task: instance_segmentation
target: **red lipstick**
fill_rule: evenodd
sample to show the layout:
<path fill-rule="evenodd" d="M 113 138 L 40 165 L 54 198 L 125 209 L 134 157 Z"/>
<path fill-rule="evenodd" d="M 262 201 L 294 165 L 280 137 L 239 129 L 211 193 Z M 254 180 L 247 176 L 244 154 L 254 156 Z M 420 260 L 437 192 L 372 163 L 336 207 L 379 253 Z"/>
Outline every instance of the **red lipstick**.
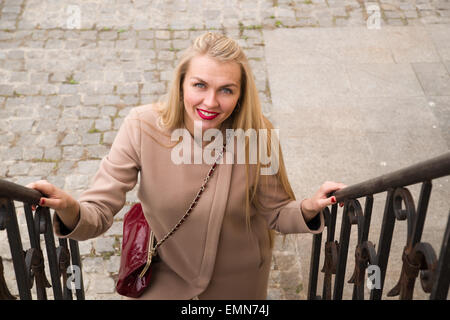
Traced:
<path fill-rule="evenodd" d="M 211 120 L 215 118 L 220 114 L 216 112 L 206 111 L 208 110 L 198 109 L 197 107 L 197 112 L 200 117 L 205 120 Z"/>

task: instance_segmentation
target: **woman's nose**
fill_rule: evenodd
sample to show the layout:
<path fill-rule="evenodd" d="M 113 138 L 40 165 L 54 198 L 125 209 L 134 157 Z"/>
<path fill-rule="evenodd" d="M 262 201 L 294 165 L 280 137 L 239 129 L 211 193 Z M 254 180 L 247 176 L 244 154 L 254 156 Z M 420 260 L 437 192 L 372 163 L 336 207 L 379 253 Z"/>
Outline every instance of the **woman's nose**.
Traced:
<path fill-rule="evenodd" d="M 209 90 L 207 93 L 206 98 L 205 96 L 204 102 L 205 106 L 211 107 L 216 107 L 218 104 L 216 98 L 216 94 L 214 90 Z"/>

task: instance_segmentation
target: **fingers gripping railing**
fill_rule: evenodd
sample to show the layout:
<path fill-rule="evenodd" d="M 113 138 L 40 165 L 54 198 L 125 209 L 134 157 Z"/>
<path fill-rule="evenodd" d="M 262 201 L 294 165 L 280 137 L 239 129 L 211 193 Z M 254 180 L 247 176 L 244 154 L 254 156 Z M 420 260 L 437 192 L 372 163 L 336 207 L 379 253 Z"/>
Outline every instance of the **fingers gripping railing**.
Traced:
<path fill-rule="evenodd" d="M 37 205 L 42 196 L 40 192 L 0 179 L 0 230 L 6 230 L 20 299 L 32 299 L 31 289 L 35 285 L 37 299 L 42 300 L 47 299 L 47 288 L 53 288 L 53 295 L 56 300 L 72 300 L 74 292 L 78 300 L 84 299 L 84 292 L 81 268 L 81 261 L 77 241 L 70 239 L 59 239 L 59 246 L 56 247 L 49 208 L 38 206 L 34 214 L 30 205 Z M 29 238 L 30 248 L 24 250 L 15 208 L 14 201 L 19 201 L 23 203 Z M 0 256 L 0 299 L 17 299 L 11 293 L 7 287 L 4 275 L 3 260 Z M 45 272 L 45 260 L 41 246 L 41 235 L 43 235 L 50 274 L 50 284 Z M 71 288 L 74 281 L 75 291 Z"/>
<path fill-rule="evenodd" d="M 327 238 L 324 244 L 324 264 L 321 271 L 324 275 L 322 296 L 317 295 L 317 288 L 322 234 L 314 235 L 313 240 L 308 291 L 308 299 L 342 299 L 349 247 L 351 228 L 356 224 L 358 235 L 354 258 L 355 264 L 352 277 L 347 282 L 353 284 L 353 299 L 364 299 L 365 273 L 379 271 L 379 283 L 370 288 L 370 299 L 377 300 L 382 298 L 395 221 L 407 221 L 407 241 L 402 254 L 402 268 L 398 283 L 386 294 L 390 297 L 397 296 L 401 299 L 412 299 L 416 279 L 420 275 L 422 289 L 429 294 L 429 299 L 447 299 L 450 281 L 450 213 L 449 213 L 440 253 L 438 259 L 433 248 L 429 243 L 421 242 L 432 186 L 432 180 L 438 178 L 450 175 L 450 152 L 440 156 L 371 180 L 345 188 L 334 193 L 338 202 L 344 202 L 339 242 L 334 238 L 338 205 L 323 210 Z M 377 248 L 368 239 L 373 207 L 373 195 L 382 192 L 387 192 L 381 230 Z M 421 190 L 416 208 L 412 196 L 406 186 L 421 183 Z M 365 196 L 365 206 L 363 211 L 358 199 Z M 332 292 L 332 279 L 334 275 L 333 295 Z"/>

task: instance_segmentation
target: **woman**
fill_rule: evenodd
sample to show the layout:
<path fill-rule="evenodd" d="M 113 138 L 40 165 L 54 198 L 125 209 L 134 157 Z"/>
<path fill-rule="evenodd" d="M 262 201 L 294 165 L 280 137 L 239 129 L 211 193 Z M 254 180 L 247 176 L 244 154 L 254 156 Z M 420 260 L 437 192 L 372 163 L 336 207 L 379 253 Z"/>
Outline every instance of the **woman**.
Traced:
<path fill-rule="evenodd" d="M 188 134 L 183 136 L 184 152 L 192 151 L 201 146 L 207 148 L 209 143 L 195 140 L 197 130 L 204 134 L 209 129 L 217 129 L 225 135 L 226 129 L 259 130 L 272 128 L 271 123 L 263 116 L 253 77 L 246 56 L 236 42 L 220 34 L 206 33 L 196 39 L 192 47 L 187 50 L 175 71 L 175 75 L 165 102 L 133 108 L 121 126 L 108 155 L 102 161 L 90 188 L 82 193 L 78 201 L 46 181 L 39 181 L 28 185 L 48 196 L 41 199 L 41 205 L 55 209 L 54 221 L 55 233 L 59 236 L 82 240 L 99 236 L 111 226 L 114 216 L 124 206 L 126 193 L 135 186 L 140 172 L 139 198 L 145 215 L 157 239 L 161 239 L 179 220 L 189 206 L 212 165 L 205 162 L 175 163 L 173 149 L 180 145 L 170 137 L 176 129 L 185 129 Z M 321 209 L 337 201 L 333 198 L 326 195 L 345 186 L 339 183 L 325 182 L 313 197 L 297 202 L 291 189 L 280 151 L 268 148 L 276 137 L 271 135 L 269 130 L 267 138 L 257 140 L 258 147 L 265 149 L 278 164 L 276 173 L 267 175 L 261 174 L 262 164 L 259 157 L 255 163 L 236 163 L 238 151 L 225 149 L 222 163 L 218 165 L 199 201 L 186 221 L 158 250 L 160 261 L 152 265 L 152 283 L 140 298 L 145 299 L 266 299 L 273 241 L 273 230 L 283 233 L 320 233 L 325 225 Z M 252 141 L 248 140 L 244 147 L 246 159 L 251 159 Z M 235 160 L 231 163 L 225 162 L 225 158 Z M 229 145 L 236 136 L 227 140 Z M 195 160 L 193 151 L 189 156 Z"/>

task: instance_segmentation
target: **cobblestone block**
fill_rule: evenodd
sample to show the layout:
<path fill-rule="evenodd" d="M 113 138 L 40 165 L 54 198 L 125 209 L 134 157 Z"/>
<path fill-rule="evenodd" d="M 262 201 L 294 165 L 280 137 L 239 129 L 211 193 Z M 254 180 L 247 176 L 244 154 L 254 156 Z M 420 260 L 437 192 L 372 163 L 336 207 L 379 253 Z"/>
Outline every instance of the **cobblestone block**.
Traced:
<path fill-rule="evenodd" d="M 91 239 L 83 241 L 78 241 L 80 254 L 81 256 L 90 255 L 93 248 L 93 240 Z M 83 263 L 84 265 L 84 262 Z"/>
<path fill-rule="evenodd" d="M 112 131 L 108 131 L 110 132 L 104 132 L 103 135 L 103 143 L 110 144 L 112 144 L 117 133 L 118 132 Z"/>
<path fill-rule="evenodd" d="M 110 229 L 103 235 L 105 236 L 122 236 L 123 230 L 123 222 L 121 221 L 117 221 L 115 222 L 114 222 Z"/>
<path fill-rule="evenodd" d="M 81 136 L 81 143 L 84 145 L 98 145 L 100 142 L 101 134 L 99 133 L 88 133 Z"/>
<path fill-rule="evenodd" d="M 112 256 L 106 261 L 106 271 L 115 274 L 119 274 L 120 262 L 121 257 L 119 256 L 114 256 L 116 255 Z"/>
<path fill-rule="evenodd" d="M 89 183 L 89 177 L 88 175 L 76 174 L 72 174 L 67 176 L 66 175 L 64 189 L 71 190 L 75 190 L 84 189 L 88 187 Z"/>
<path fill-rule="evenodd" d="M 62 156 L 62 153 L 61 148 L 57 147 L 54 147 L 50 148 L 46 148 L 44 152 L 44 159 L 53 160 L 60 160 Z"/>
<path fill-rule="evenodd" d="M 83 156 L 84 152 L 84 148 L 79 146 L 67 146 L 63 147 L 63 157 L 68 160 L 77 160 L 81 158 Z"/>
<path fill-rule="evenodd" d="M 78 168 L 77 170 L 79 174 L 88 175 L 88 176 L 92 176 L 98 171 L 100 164 L 101 161 L 99 160 L 88 160 L 86 161 L 82 161 L 78 162 Z"/>
<path fill-rule="evenodd" d="M 96 239 L 95 246 L 95 250 L 96 254 L 98 254 L 110 252 L 114 252 L 115 250 L 114 246 L 115 242 L 115 238 L 113 237 L 100 237 Z"/>
<path fill-rule="evenodd" d="M 57 164 L 50 162 L 51 163 L 45 162 L 39 162 L 31 164 L 30 170 L 28 174 L 34 176 L 41 176 L 45 177 L 51 174 Z M 37 159 L 41 159 L 39 158 L 34 158 Z"/>
<path fill-rule="evenodd" d="M 101 145 L 97 145 L 99 146 L 88 146 L 86 147 L 87 157 L 88 157 L 92 159 L 101 159 L 108 154 L 109 150 L 109 148 L 105 146 Z"/>
<path fill-rule="evenodd" d="M 165 89 L 165 85 L 163 83 L 159 82 L 157 83 L 145 83 L 141 91 L 142 94 L 160 94 L 164 93 Z"/>
<path fill-rule="evenodd" d="M 139 89 L 137 83 L 133 83 L 129 84 L 128 83 L 118 84 L 117 87 L 116 92 L 119 94 L 137 94 Z"/>
<path fill-rule="evenodd" d="M 9 166 L 8 173 L 8 175 L 12 177 L 22 175 L 27 175 L 30 169 L 30 167 L 28 163 L 26 162 L 21 162 L 23 161 L 19 162 Z"/>
<path fill-rule="evenodd" d="M 97 296 L 97 294 L 114 293 L 115 291 L 115 283 L 113 279 L 108 276 L 104 275 L 95 275 L 97 276 L 91 278 L 90 289 L 91 287 Z M 88 295 L 90 291 L 89 289 L 86 294 Z"/>
<path fill-rule="evenodd" d="M 11 96 L 12 95 L 14 91 L 14 87 L 12 85 L 8 85 L 0 84 L 0 95 L 9 96 Z"/>
<path fill-rule="evenodd" d="M 105 40 L 113 40 L 117 39 L 118 36 L 116 31 L 102 31 L 98 33 L 98 39 Z"/>
<path fill-rule="evenodd" d="M 95 129 L 99 130 L 100 131 L 107 131 L 111 129 L 111 119 L 107 118 L 101 118 L 103 119 L 99 119 L 95 120 Z"/>
<path fill-rule="evenodd" d="M 26 160 L 38 160 L 43 158 L 43 154 L 44 154 L 43 148 L 35 147 L 25 147 L 24 150 L 23 155 L 23 159 Z"/>
<path fill-rule="evenodd" d="M 105 262 L 103 258 L 101 257 L 85 257 L 83 260 L 83 272 L 90 273 L 94 273 L 100 275 L 105 274 Z M 97 238 L 94 242 L 94 246 L 98 245 L 97 244 L 98 239 Z"/>

